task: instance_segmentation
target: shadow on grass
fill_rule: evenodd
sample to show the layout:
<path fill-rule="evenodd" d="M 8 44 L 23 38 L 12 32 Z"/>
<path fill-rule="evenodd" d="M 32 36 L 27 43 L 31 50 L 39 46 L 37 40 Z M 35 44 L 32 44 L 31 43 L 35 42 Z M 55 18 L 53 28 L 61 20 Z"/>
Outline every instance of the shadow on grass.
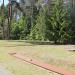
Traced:
<path fill-rule="evenodd" d="M 0 46 L 3 47 L 19 47 L 24 46 L 22 47 L 27 46 L 35 46 L 33 45 L 12 45 L 10 46 Z"/>
<path fill-rule="evenodd" d="M 68 49 L 68 51 L 73 52 L 75 52 L 75 49 Z"/>
<path fill-rule="evenodd" d="M 39 41 L 33 40 L 35 41 L 31 40 L 6 40 L 9 42 L 15 42 L 28 43 L 33 45 L 31 46 L 36 45 L 75 45 L 75 43 L 73 42 L 71 42 L 69 43 L 70 42 L 64 43 L 63 44 L 58 42 L 59 43 L 55 43 L 52 41 Z"/>
<path fill-rule="evenodd" d="M 9 42 L 15 42 L 28 43 L 32 45 L 32 46 L 35 45 L 56 45 L 51 41 L 38 41 L 34 40 L 36 41 L 28 40 L 6 40 Z"/>

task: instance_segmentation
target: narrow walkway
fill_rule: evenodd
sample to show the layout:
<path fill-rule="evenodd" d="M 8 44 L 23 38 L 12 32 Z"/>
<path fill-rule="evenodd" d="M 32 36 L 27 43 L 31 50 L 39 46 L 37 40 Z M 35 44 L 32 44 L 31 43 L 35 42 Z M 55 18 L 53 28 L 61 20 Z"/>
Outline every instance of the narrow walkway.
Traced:
<path fill-rule="evenodd" d="M 0 75 L 12 75 L 10 72 L 0 65 Z"/>

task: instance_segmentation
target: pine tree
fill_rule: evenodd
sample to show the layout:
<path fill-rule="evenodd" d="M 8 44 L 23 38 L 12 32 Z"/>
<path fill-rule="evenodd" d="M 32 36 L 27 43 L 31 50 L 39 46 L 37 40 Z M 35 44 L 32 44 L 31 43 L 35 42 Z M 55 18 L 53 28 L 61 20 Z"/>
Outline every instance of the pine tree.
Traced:
<path fill-rule="evenodd" d="M 33 40 L 40 40 L 44 41 L 46 39 L 46 35 L 45 37 L 46 33 L 46 24 L 45 20 L 46 22 L 45 18 L 46 14 L 45 16 L 46 12 L 45 14 L 45 9 L 41 9 L 37 18 L 36 25 L 33 25 L 32 27 L 30 36 L 31 36 Z"/>
<path fill-rule="evenodd" d="M 51 14 L 50 23 L 51 27 L 50 25 L 51 28 L 50 29 L 51 31 L 50 32 L 51 36 L 50 36 L 55 43 L 60 42 L 61 43 L 68 42 L 71 36 L 70 35 L 70 28 L 71 30 L 70 25 L 71 24 L 70 17 L 70 13 L 68 8 L 67 6 L 67 9 L 65 5 L 64 7 L 63 0 L 55 0 L 55 2 L 53 6 L 52 7 Z"/>

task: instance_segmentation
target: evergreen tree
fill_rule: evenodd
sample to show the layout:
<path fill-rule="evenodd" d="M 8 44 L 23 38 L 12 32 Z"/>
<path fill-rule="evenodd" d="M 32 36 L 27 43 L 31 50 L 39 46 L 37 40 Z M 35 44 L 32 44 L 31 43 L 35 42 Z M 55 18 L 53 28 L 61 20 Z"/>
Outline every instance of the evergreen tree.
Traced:
<path fill-rule="evenodd" d="M 63 5 L 63 0 L 55 0 L 55 2 L 53 6 L 52 7 L 51 14 L 50 23 L 51 27 L 50 25 L 51 28 L 50 29 L 51 31 L 50 32 L 51 36 L 50 37 L 55 43 L 60 42 L 60 43 L 64 43 L 69 41 L 71 37 L 70 34 L 71 30 L 70 32 L 71 28 L 70 27 L 71 23 L 70 18 L 70 13 L 68 7 L 66 8 L 67 7 Z"/>
<path fill-rule="evenodd" d="M 40 40 L 44 41 L 46 38 L 45 34 L 46 36 L 46 24 L 45 20 L 46 22 L 45 18 L 46 14 L 45 16 L 46 12 L 45 14 L 45 9 L 41 9 L 39 12 L 39 14 L 36 21 L 36 25 L 33 25 L 31 30 L 31 34 L 30 35 L 31 39 L 36 40 Z"/>

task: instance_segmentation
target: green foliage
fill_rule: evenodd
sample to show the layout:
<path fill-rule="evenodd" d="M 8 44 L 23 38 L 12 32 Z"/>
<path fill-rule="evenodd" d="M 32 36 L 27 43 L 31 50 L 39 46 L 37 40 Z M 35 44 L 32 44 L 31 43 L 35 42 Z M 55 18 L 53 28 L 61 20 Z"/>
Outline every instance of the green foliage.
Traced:
<path fill-rule="evenodd" d="M 33 25 L 31 30 L 31 34 L 30 35 L 31 39 L 36 40 L 45 40 L 45 34 L 46 30 L 45 17 L 45 10 L 43 9 L 41 10 L 40 11 L 36 21 L 36 25 Z"/>
<path fill-rule="evenodd" d="M 50 36 L 49 39 L 54 41 L 55 43 L 59 42 L 60 43 L 65 43 L 69 41 L 71 37 L 70 34 L 71 27 L 70 29 L 71 26 L 69 25 L 71 24 L 70 17 L 70 12 L 68 11 L 69 9 L 63 6 L 63 0 L 55 0 L 55 4 L 52 6 L 51 17 L 49 21 L 50 21 L 50 26 L 51 24 L 50 28 L 51 26 L 50 30 L 50 34 L 49 32 Z"/>
<path fill-rule="evenodd" d="M 8 6 L 7 4 L 4 8 L 4 14 L 5 12 L 4 16 L 7 17 L 8 17 Z"/>
<path fill-rule="evenodd" d="M 66 43 L 70 42 L 70 38 L 72 41 L 71 34 L 72 34 L 73 39 L 75 36 L 74 37 L 74 32 L 71 29 L 71 17 L 70 19 L 71 15 L 70 16 L 71 12 L 70 12 L 71 10 L 69 6 L 69 4 L 64 5 L 64 4 L 63 0 L 54 0 L 54 4 L 52 4 L 52 6 L 48 4 L 47 4 L 42 7 L 40 7 L 42 2 L 42 0 L 40 1 L 35 1 L 39 3 L 36 3 L 37 7 L 38 5 L 38 11 L 37 8 L 35 5 L 36 4 L 33 4 L 32 9 L 29 7 L 25 9 L 24 10 L 25 6 L 21 6 L 20 9 L 18 9 L 17 13 L 19 13 L 20 16 L 23 12 L 25 13 L 24 18 L 22 15 L 19 20 L 12 20 L 11 31 L 11 38 L 14 39 L 23 39 L 27 40 L 28 39 L 35 40 L 46 41 L 46 40 L 50 41 L 54 41 L 56 43 Z M 7 20 L 8 12 L 8 4 L 5 8 L 5 15 L 3 16 L 1 16 L 1 12 L 0 13 L 0 24 L 1 24 L 3 19 L 6 18 Z M 29 13 L 26 11 L 29 10 Z M 16 18 L 17 16 L 18 14 L 16 14 Z M 14 11 L 11 12 L 14 13 Z M 20 12 L 21 10 L 21 14 Z M 14 16 L 13 14 L 12 16 Z M 71 33 L 73 32 L 73 34 Z M 1 8 L 0 10 L 1 11 Z"/>
<path fill-rule="evenodd" d="M 11 32 L 13 40 L 14 39 L 26 39 L 26 34 L 27 28 L 26 24 L 25 20 L 26 22 L 25 18 L 21 17 L 23 18 L 19 19 L 16 23 L 16 21 L 12 21 L 12 27 L 10 28 L 12 28 Z"/>
<path fill-rule="evenodd" d="M 0 24 L 1 26 L 2 19 L 0 15 Z"/>

